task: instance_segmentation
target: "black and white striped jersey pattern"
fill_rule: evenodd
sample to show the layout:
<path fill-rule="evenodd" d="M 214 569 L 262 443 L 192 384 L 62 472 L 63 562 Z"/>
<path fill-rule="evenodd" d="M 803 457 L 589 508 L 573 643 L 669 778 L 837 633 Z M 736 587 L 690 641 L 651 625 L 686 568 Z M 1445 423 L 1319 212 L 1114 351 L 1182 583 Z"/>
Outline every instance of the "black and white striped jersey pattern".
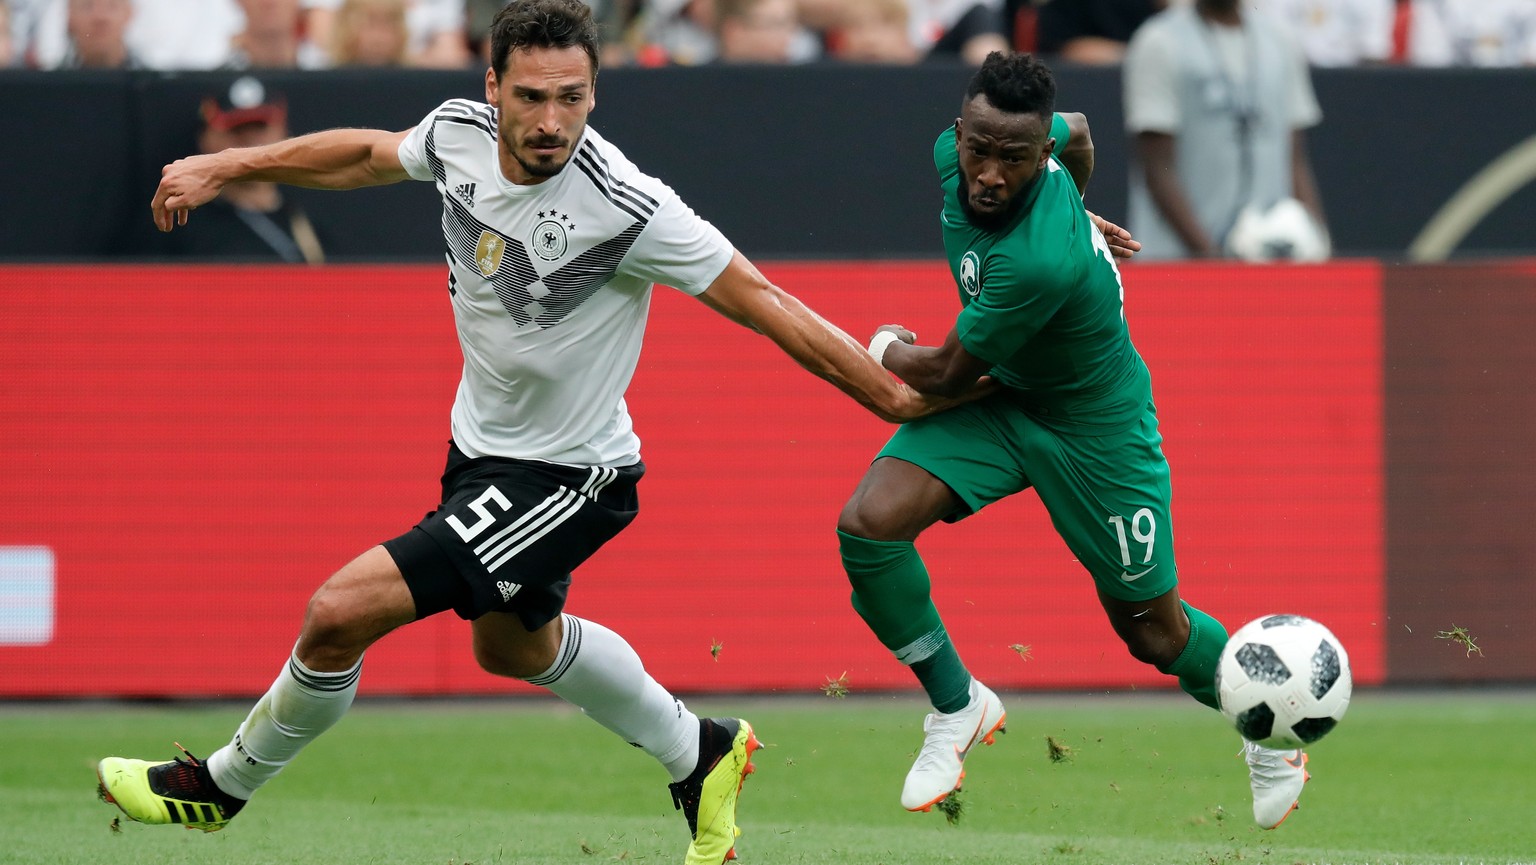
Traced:
<path fill-rule="evenodd" d="M 485 105 L 474 111 L 461 99 L 442 106 L 426 136 L 426 155 L 444 202 L 443 227 L 451 263 L 473 262 L 483 232 L 492 232 L 505 244 L 505 252 L 495 272 L 486 277 L 509 314 L 520 327 L 531 322 L 544 329 L 556 325 L 614 277 L 619 265 L 655 212 L 658 200 L 610 176 L 607 161 L 590 140 L 582 140 L 572 160 L 609 203 L 635 220 L 613 236 L 603 240 L 541 277 L 524 243 L 515 234 L 502 232 L 476 218 L 457 196 L 450 194 L 444 165 L 437 153 L 437 133 L 442 124 L 465 126 L 485 134 L 494 145 L 496 138 L 494 109 Z"/>
<path fill-rule="evenodd" d="M 577 169 L 584 173 L 605 197 L 618 208 L 632 215 L 641 224 L 645 224 L 654 213 L 658 203 L 654 198 L 612 177 L 607 160 L 590 140 L 584 140 L 578 147 L 573 157 Z"/>
<path fill-rule="evenodd" d="M 639 445 L 622 400 L 637 363 L 654 283 L 661 282 L 693 295 L 703 291 L 726 268 L 734 252 L 727 239 L 685 205 L 664 183 L 641 172 L 616 148 L 588 126 L 563 170 L 535 185 L 515 185 L 502 174 L 498 160 L 498 113 L 492 105 L 454 98 L 435 109 L 401 142 L 400 160 L 413 179 L 434 182 L 439 192 L 451 299 L 466 363 L 453 411 L 453 440 L 470 456 L 493 455 L 577 465 L 627 465 L 639 458 Z"/>
<path fill-rule="evenodd" d="M 460 100 L 450 100 L 440 107 L 437 114 L 437 120 L 441 122 L 459 124 L 480 129 L 493 141 L 497 138 L 496 128 L 497 124 L 495 109 L 491 105 L 459 99 Z"/>

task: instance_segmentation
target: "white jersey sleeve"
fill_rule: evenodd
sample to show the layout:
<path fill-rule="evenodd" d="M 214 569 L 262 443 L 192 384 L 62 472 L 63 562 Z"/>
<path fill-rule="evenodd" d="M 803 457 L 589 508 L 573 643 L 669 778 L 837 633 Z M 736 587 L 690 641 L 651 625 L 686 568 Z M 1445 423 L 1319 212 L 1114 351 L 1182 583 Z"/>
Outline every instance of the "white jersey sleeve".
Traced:
<path fill-rule="evenodd" d="M 734 248 L 719 230 L 699 216 L 668 187 L 663 187 L 655 213 L 620 267 L 620 272 L 651 282 L 670 286 L 693 296 L 700 294 L 723 272 L 733 257 Z"/>
<path fill-rule="evenodd" d="M 398 154 L 403 167 L 411 178 L 418 181 L 432 181 L 434 177 L 427 157 L 426 139 L 436 115 L 450 104 L 445 102 L 424 117 L 422 121 L 415 126 L 401 143 L 398 149 Z"/>

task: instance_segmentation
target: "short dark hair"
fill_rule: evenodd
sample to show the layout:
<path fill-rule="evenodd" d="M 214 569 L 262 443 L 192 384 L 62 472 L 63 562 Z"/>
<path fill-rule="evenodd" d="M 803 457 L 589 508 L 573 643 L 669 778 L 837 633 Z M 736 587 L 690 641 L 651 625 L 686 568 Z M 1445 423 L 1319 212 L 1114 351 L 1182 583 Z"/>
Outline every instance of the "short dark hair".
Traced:
<path fill-rule="evenodd" d="M 1056 89 L 1053 75 L 1046 65 L 1030 54 L 1006 54 L 995 51 L 988 55 L 982 65 L 973 76 L 966 91 L 965 102 L 968 103 L 978 95 L 984 95 L 995 108 L 1008 113 L 1034 113 L 1048 119 L 1053 112 Z"/>
<path fill-rule="evenodd" d="M 505 72 L 508 55 L 515 50 L 533 48 L 562 48 L 580 47 L 588 54 L 594 77 L 599 68 L 599 54 L 597 30 L 590 8 L 580 0 L 514 0 L 499 11 L 490 25 L 491 63 L 498 77 Z"/>

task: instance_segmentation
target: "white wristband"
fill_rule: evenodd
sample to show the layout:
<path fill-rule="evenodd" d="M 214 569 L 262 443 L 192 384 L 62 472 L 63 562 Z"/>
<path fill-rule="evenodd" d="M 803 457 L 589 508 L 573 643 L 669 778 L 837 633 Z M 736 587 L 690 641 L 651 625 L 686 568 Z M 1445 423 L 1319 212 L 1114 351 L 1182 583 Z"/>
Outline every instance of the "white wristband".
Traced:
<path fill-rule="evenodd" d="M 884 366 L 883 361 L 884 355 L 891 344 L 900 341 L 900 337 L 894 332 L 882 330 L 876 333 L 871 340 L 868 347 L 868 351 L 878 365 Z"/>

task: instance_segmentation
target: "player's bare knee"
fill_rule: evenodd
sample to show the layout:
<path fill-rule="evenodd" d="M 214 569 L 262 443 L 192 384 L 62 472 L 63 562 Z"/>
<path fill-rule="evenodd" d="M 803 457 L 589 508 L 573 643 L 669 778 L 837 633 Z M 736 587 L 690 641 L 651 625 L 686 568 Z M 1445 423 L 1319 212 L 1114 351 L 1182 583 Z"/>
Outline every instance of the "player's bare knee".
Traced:
<path fill-rule="evenodd" d="M 301 662 L 317 670 L 329 669 L 340 665 L 339 669 L 345 669 L 359 657 L 371 641 L 361 606 L 344 598 L 343 594 L 324 584 L 311 598 L 307 607 L 299 646 Z"/>
<path fill-rule="evenodd" d="M 841 533 L 869 540 L 902 540 L 902 526 L 896 524 L 899 516 L 892 508 L 882 508 L 869 502 L 868 497 L 855 497 L 845 505 L 839 517 L 837 528 Z"/>
<path fill-rule="evenodd" d="M 478 666 L 484 671 L 493 675 L 505 676 L 509 675 L 503 671 L 502 657 L 477 634 L 472 638 L 472 654 Z"/>
<path fill-rule="evenodd" d="M 494 675 L 522 679 L 536 677 L 545 672 L 555 663 L 563 638 L 562 618 L 558 616 L 531 631 L 516 613 L 491 612 L 475 621 L 472 631 L 472 650 L 477 663 L 485 671 Z"/>
<path fill-rule="evenodd" d="M 486 641 L 476 640 L 474 644 L 474 655 L 477 663 L 485 672 L 502 677 L 524 679 L 539 675 L 549 667 L 549 661 L 526 647 L 502 645 L 494 645 Z"/>
<path fill-rule="evenodd" d="M 837 531 L 849 535 L 862 538 L 867 537 L 866 532 L 855 508 L 853 502 L 849 502 L 840 513 L 837 525 Z"/>
<path fill-rule="evenodd" d="M 482 670 L 492 675 L 513 678 L 525 678 L 532 673 L 519 675 L 521 669 L 514 661 L 506 655 L 477 643 L 474 648 L 475 660 Z"/>
<path fill-rule="evenodd" d="M 558 616 L 530 630 L 519 614 L 507 612 L 490 612 L 475 620 L 472 630 L 472 651 L 478 665 L 488 673 L 509 678 L 527 679 L 540 676 L 554 665 L 564 638 L 563 617 Z"/>

